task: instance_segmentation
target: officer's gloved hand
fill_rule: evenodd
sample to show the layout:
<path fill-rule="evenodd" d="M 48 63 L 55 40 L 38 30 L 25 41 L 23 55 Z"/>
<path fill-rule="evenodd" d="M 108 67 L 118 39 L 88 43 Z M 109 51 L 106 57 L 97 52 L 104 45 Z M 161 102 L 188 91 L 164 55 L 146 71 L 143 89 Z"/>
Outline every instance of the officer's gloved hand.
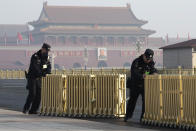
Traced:
<path fill-rule="evenodd" d="M 42 77 L 46 77 L 46 73 L 42 73 Z"/>
<path fill-rule="evenodd" d="M 146 74 L 143 74 L 143 79 L 147 78 L 146 77 Z"/>

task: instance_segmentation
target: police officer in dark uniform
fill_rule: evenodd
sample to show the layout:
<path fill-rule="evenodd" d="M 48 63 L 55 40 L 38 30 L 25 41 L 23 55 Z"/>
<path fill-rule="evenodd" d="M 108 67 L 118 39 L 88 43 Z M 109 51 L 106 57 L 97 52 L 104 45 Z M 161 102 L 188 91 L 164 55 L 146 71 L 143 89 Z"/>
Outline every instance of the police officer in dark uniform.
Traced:
<path fill-rule="evenodd" d="M 44 43 L 42 47 L 39 51 L 32 55 L 31 59 L 30 64 L 29 70 L 27 76 L 27 88 L 29 91 L 28 98 L 27 96 L 26 102 L 23 109 L 23 113 L 25 113 L 29 112 L 29 114 L 37 114 L 37 111 L 39 108 L 40 103 L 41 99 L 41 78 L 51 73 L 51 63 L 50 63 L 48 54 L 50 50 L 51 46 L 45 43 Z"/>
<path fill-rule="evenodd" d="M 124 120 L 126 123 L 128 119 L 132 117 L 136 104 L 139 95 L 143 96 L 142 97 L 142 113 L 140 118 L 140 122 L 141 122 L 145 110 L 144 91 L 144 80 L 145 76 L 149 74 L 153 74 L 157 72 L 157 71 L 154 66 L 155 64 L 154 60 L 153 62 L 153 57 L 154 53 L 153 50 L 149 49 L 146 49 L 145 53 L 140 56 L 140 57 L 135 59 L 132 64 L 130 72 L 131 72 L 131 77 L 130 82 L 131 83 L 127 84 L 131 86 L 127 88 L 131 89 L 130 90 L 130 99 L 129 99 L 126 112 L 127 112 L 125 117 Z"/>

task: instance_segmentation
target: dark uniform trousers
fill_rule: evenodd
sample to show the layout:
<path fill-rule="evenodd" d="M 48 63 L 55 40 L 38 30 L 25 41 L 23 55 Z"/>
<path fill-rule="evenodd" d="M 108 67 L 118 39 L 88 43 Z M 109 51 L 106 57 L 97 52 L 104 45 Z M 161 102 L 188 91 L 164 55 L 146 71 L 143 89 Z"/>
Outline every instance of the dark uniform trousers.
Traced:
<path fill-rule="evenodd" d="M 144 114 L 145 108 L 145 101 L 143 100 L 145 100 L 144 96 L 145 98 L 144 93 L 144 88 L 141 84 L 140 86 L 135 85 L 131 90 L 130 88 L 130 97 L 128 101 L 127 107 L 127 111 L 126 116 L 127 118 L 131 118 L 133 115 L 133 113 L 135 109 L 136 103 L 138 99 L 139 95 L 143 96 L 142 97 L 142 113 L 140 119 L 141 121 L 142 119 Z"/>
<path fill-rule="evenodd" d="M 29 112 L 37 112 L 37 111 L 39 108 L 40 103 L 41 99 L 41 78 L 31 78 L 28 80 L 29 92 L 25 105 L 24 106 L 25 111 L 26 110 L 29 110 Z"/>

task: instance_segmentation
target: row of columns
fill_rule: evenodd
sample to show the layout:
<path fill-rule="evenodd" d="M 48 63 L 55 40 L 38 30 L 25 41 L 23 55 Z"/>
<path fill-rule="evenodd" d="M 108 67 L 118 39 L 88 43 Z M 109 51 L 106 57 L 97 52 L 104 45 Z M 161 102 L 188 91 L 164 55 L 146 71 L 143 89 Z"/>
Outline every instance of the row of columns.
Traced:
<path fill-rule="evenodd" d="M 74 44 L 72 45 L 77 44 L 88 44 L 86 45 L 90 44 L 103 45 L 107 44 L 114 45 L 119 44 L 117 45 L 122 44 L 122 45 L 125 44 L 133 44 L 139 42 L 140 42 L 141 45 L 147 45 L 148 41 L 147 43 L 147 37 L 143 36 L 145 37 L 115 37 L 110 36 L 106 37 L 93 37 L 85 36 L 81 37 L 73 36 L 59 36 L 52 35 L 48 36 L 45 36 L 45 41 L 52 44 Z"/>

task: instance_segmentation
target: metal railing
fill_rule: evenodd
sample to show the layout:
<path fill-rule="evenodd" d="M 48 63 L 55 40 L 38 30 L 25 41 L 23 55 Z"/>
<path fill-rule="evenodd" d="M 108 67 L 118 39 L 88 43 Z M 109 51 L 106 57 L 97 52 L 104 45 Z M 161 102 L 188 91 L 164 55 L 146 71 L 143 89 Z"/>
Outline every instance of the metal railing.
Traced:
<path fill-rule="evenodd" d="M 24 79 L 25 77 L 25 71 L 21 70 L 0 70 L 0 79 Z"/>
<path fill-rule="evenodd" d="M 93 68 L 91 69 L 74 69 L 58 70 L 54 70 L 53 69 L 52 74 L 60 75 L 75 74 L 112 74 L 110 73 L 117 74 L 127 74 L 125 75 L 130 76 L 130 69 L 126 68 Z M 158 74 L 179 75 L 177 74 L 186 75 L 196 75 L 196 68 L 190 69 L 184 69 L 180 68 L 176 69 L 169 69 L 161 68 L 163 69 L 158 69 Z M 0 70 L 0 79 L 25 79 L 25 71 L 23 70 Z"/>
<path fill-rule="evenodd" d="M 145 80 L 145 112 L 143 122 L 146 124 L 150 124 L 169 127 L 177 127 L 185 129 L 196 129 L 196 103 L 195 105 L 196 97 L 196 76 L 194 75 L 157 75 L 153 76 L 147 76 Z"/>
<path fill-rule="evenodd" d="M 91 68 L 93 69 L 78 69 L 62 70 L 54 70 L 53 69 L 52 74 L 110 74 L 112 73 L 125 74 L 129 75 L 130 73 L 130 69 L 124 68 L 107 68 L 109 69 L 105 68 L 107 69 L 103 68 L 93 68 L 95 69 Z"/>
<path fill-rule="evenodd" d="M 67 75 L 48 75 L 42 79 L 42 89 L 41 110 L 41 114 L 44 115 L 70 116 L 77 117 L 88 117 L 86 116 L 93 117 L 124 117 L 126 113 L 126 75 L 120 74 L 107 74 L 103 75 L 85 74 L 69 74 Z"/>
<path fill-rule="evenodd" d="M 158 70 L 159 74 L 171 74 L 175 75 L 179 74 L 184 75 L 195 75 L 196 73 L 196 68 L 188 69 L 183 69 L 180 67 L 176 69 L 164 69 L 166 68 L 160 69 Z"/>

